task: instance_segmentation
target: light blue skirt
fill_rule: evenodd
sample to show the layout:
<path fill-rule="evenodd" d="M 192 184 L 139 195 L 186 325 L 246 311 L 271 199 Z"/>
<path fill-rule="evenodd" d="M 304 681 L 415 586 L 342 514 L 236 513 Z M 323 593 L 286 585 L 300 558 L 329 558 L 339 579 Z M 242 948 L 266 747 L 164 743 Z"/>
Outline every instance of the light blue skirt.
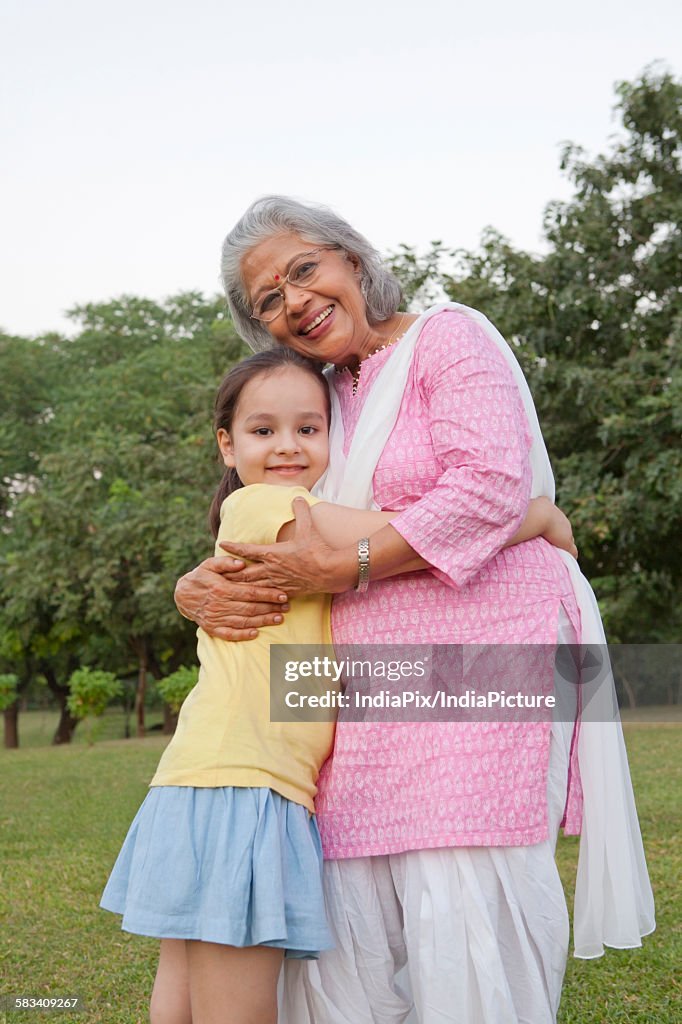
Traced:
<path fill-rule="evenodd" d="M 168 786 L 152 787 L 132 823 L 103 894 L 100 906 L 123 916 L 123 930 L 159 938 L 192 939 L 241 947 L 262 945 L 285 949 L 287 957 L 313 958 L 333 945 L 326 921 L 322 885 L 322 850 L 316 821 L 306 808 L 266 788 L 229 787 L 205 788 Z"/>

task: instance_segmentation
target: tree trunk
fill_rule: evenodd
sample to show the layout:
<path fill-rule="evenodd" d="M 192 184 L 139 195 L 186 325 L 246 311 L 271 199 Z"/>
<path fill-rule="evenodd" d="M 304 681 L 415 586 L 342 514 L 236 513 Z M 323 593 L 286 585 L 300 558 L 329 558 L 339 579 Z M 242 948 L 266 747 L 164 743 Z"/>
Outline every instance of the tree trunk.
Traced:
<path fill-rule="evenodd" d="M 46 680 L 48 687 L 59 703 L 60 716 L 56 730 L 52 740 L 52 745 L 60 745 L 70 743 L 78 721 L 69 711 L 66 704 L 69 694 L 69 687 L 60 684 L 53 669 L 48 665 L 41 665 L 40 669 Z"/>
<path fill-rule="evenodd" d="M 633 709 L 637 707 L 636 700 L 636 694 L 634 688 L 624 673 L 621 672 L 619 677 L 625 691 L 628 701 L 629 708 Z"/>
<path fill-rule="evenodd" d="M 129 692 L 127 682 L 124 686 L 123 701 L 124 723 L 124 738 L 127 739 L 131 737 L 130 721 L 132 706 L 129 697 Z"/>
<path fill-rule="evenodd" d="M 164 735 L 172 735 L 175 731 L 177 725 L 178 715 L 172 711 L 170 707 L 165 703 L 163 709 L 164 714 L 163 727 L 162 731 Z"/>
<path fill-rule="evenodd" d="M 145 702 L 147 679 L 148 661 L 146 645 L 144 640 L 134 641 L 135 650 L 138 656 L 138 679 L 135 700 L 136 734 L 139 739 L 145 737 Z"/>
<path fill-rule="evenodd" d="M 151 645 L 147 644 L 148 660 L 148 665 L 149 671 L 155 680 L 159 680 L 163 677 L 164 673 L 158 661 L 155 653 Z"/>
<path fill-rule="evenodd" d="M 19 747 L 18 726 L 19 704 L 19 698 L 9 708 L 4 709 L 4 746 L 8 749 L 15 749 Z"/>
<path fill-rule="evenodd" d="M 67 744 L 71 742 L 73 735 L 78 724 L 78 719 L 74 718 L 69 711 L 64 700 L 64 703 L 60 709 L 60 717 L 58 723 L 52 742 L 53 745 Z"/>

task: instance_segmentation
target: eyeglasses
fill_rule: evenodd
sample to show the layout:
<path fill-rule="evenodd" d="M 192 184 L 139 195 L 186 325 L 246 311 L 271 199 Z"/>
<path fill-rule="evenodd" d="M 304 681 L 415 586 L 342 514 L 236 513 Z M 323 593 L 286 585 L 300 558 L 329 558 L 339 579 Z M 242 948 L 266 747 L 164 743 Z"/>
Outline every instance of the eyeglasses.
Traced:
<path fill-rule="evenodd" d="M 265 323 L 272 322 L 283 310 L 285 301 L 283 289 L 286 284 L 304 288 L 312 284 L 318 276 L 321 260 L 321 254 L 335 247 L 330 246 L 314 249 L 297 257 L 286 276 L 280 279 L 278 274 L 274 276 L 277 283 L 274 289 L 260 295 L 254 305 L 251 317 Z"/>

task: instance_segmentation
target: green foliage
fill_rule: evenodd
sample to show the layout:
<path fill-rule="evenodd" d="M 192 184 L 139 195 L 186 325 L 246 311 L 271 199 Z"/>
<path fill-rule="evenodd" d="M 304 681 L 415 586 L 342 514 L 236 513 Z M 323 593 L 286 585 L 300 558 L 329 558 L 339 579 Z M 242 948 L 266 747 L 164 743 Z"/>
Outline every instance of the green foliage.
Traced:
<path fill-rule="evenodd" d="M 73 673 L 68 681 L 69 695 L 66 701 L 67 710 L 78 722 L 87 719 L 87 742 L 92 746 L 102 733 L 103 724 L 102 717 L 108 704 L 123 693 L 123 686 L 113 673 L 84 667 Z"/>
<path fill-rule="evenodd" d="M 0 674 L 0 711 L 3 711 L 11 707 L 17 699 L 19 680 L 16 675 L 8 673 Z"/>
<path fill-rule="evenodd" d="M 157 676 L 194 656 L 194 629 L 175 612 L 172 595 L 177 578 L 213 550 L 205 516 L 220 475 L 211 423 L 215 390 L 226 370 L 246 352 L 224 315 L 222 302 L 188 292 L 159 303 L 128 297 L 75 309 L 72 314 L 81 329 L 72 340 L 55 336 L 35 342 L 19 338 L 0 338 L 0 395 L 8 402 L 0 407 L 0 505 L 5 504 L 4 528 L 0 533 L 0 665 L 30 679 L 49 671 L 61 687 L 78 664 L 103 665 L 124 677 L 141 674 L 143 665 Z M 15 408 L 26 411 L 13 425 Z"/>
<path fill-rule="evenodd" d="M 41 455 L 50 445 L 49 424 L 53 414 L 52 403 L 52 382 L 58 374 L 59 360 L 58 339 L 51 335 L 39 340 L 26 339 L 0 334 L 0 453 L 0 515 L 5 515 L 12 505 L 13 497 L 31 487 L 37 473 Z"/>
<path fill-rule="evenodd" d="M 75 718 L 82 720 L 89 716 L 100 717 L 110 702 L 121 695 L 123 691 L 122 684 L 113 673 L 84 667 L 73 673 L 68 682 L 70 693 L 67 703 L 71 713 Z"/>
<path fill-rule="evenodd" d="M 447 251 L 440 241 L 433 241 L 426 253 L 420 255 L 410 246 L 401 244 L 397 253 L 390 254 L 387 261 L 389 267 L 401 281 L 404 299 L 401 309 L 414 309 L 418 311 L 446 298 L 439 280 L 441 263 Z"/>
<path fill-rule="evenodd" d="M 157 689 L 162 698 L 169 706 L 173 712 L 177 714 L 186 697 L 196 684 L 198 679 L 198 668 L 182 666 L 179 669 L 157 682 Z"/>

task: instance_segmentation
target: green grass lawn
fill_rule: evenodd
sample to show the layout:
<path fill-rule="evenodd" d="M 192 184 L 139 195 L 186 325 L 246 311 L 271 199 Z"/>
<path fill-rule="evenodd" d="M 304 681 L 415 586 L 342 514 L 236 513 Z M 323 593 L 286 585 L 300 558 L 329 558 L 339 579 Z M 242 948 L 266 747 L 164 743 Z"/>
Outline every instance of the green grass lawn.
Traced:
<path fill-rule="evenodd" d="M 81 742 L 67 747 L 38 746 L 37 738 L 52 731 L 34 712 L 21 715 L 22 749 L 0 752 L 2 847 L 0 894 L 2 921 L 0 995 L 82 996 L 88 1012 L 76 1015 L 64 1010 L 52 1018 L 60 1024 L 135 1024 L 147 1021 L 147 1005 L 155 968 L 157 942 L 121 932 L 118 918 L 98 909 L 99 896 L 129 824 L 143 796 L 166 739 L 158 735 L 142 740 L 107 740 L 90 747 Z M 682 730 L 678 725 L 626 725 L 625 729 L 640 817 L 657 904 L 658 930 L 635 951 L 609 951 L 600 961 L 569 961 L 560 1018 L 561 1024 L 667 1024 L 682 1019 L 679 984 L 674 973 L 680 961 L 679 910 L 674 901 L 680 876 L 680 851 L 673 846 L 679 823 L 679 771 Z M 569 891 L 577 856 L 577 839 L 561 839 L 558 863 Z M 36 1020 L 36 1011 L 6 1014 L 5 1021 Z"/>
<path fill-rule="evenodd" d="M 56 710 L 42 710 L 23 711 L 19 713 L 18 727 L 20 748 L 50 746 L 60 717 Z M 97 725 L 96 742 L 125 738 L 125 717 L 121 707 L 109 707 Z M 153 735 L 160 730 L 154 728 L 161 725 L 164 716 L 161 710 L 147 709 L 145 713 L 146 730 Z M 89 720 L 78 724 L 74 733 L 72 743 L 79 745 L 88 743 Z M 134 717 L 131 713 L 128 724 L 131 734 L 135 735 L 135 724 Z"/>

